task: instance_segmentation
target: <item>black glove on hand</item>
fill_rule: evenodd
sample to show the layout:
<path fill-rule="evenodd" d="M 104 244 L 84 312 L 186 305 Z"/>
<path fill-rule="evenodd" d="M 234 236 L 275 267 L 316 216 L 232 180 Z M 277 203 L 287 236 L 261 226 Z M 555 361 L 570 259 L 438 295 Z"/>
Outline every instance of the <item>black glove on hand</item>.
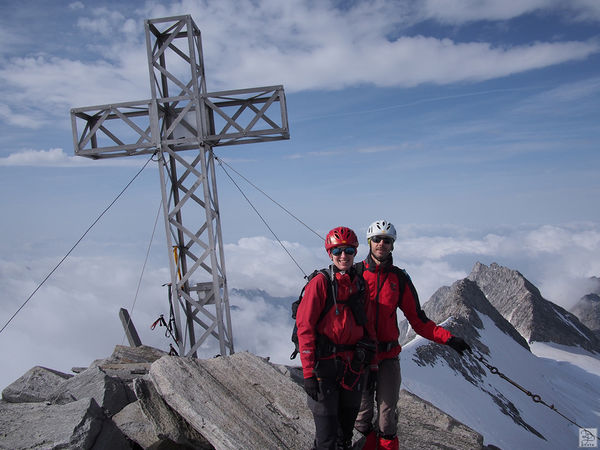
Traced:
<path fill-rule="evenodd" d="M 467 350 L 471 353 L 471 348 L 462 338 L 453 336 L 447 341 L 447 345 L 448 345 L 456 351 L 462 356 L 463 356 L 464 351 Z"/>
<path fill-rule="evenodd" d="M 318 379 L 314 376 L 313 377 L 307 378 L 304 379 L 304 389 L 305 391 L 313 400 L 317 401 L 319 389 Z"/>

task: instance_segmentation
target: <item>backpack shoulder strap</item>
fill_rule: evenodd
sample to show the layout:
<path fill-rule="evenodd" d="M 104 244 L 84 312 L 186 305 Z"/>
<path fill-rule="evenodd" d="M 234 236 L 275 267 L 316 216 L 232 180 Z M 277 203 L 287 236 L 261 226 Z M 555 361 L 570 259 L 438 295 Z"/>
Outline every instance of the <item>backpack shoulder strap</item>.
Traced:
<path fill-rule="evenodd" d="M 392 271 L 395 273 L 400 284 L 400 289 L 401 299 L 403 294 L 407 286 L 411 291 L 416 300 L 418 301 L 418 295 L 410 277 L 407 272 L 403 269 L 396 266 L 392 266 Z"/>
<path fill-rule="evenodd" d="M 364 261 L 360 261 L 362 262 L 356 263 L 354 264 L 354 268 L 357 274 L 362 277 L 363 274 L 365 270 L 365 266 Z"/>
<path fill-rule="evenodd" d="M 399 280 L 402 284 L 400 287 L 401 291 L 401 295 L 400 299 L 401 301 L 404 290 L 408 287 L 412 294 L 415 302 L 416 310 L 418 317 L 425 323 L 430 320 L 422 309 L 420 303 L 419 297 L 416 289 L 408 273 L 404 270 L 394 266 L 397 276 Z"/>
<path fill-rule="evenodd" d="M 327 292 L 326 299 L 324 307 L 319 316 L 317 323 L 319 323 L 333 306 L 334 302 L 333 295 L 333 284 L 329 272 L 327 268 L 324 268 L 314 272 L 315 277 L 318 273 L 322 273 L 325 277 L 328 283 L 327 286 Z"/>

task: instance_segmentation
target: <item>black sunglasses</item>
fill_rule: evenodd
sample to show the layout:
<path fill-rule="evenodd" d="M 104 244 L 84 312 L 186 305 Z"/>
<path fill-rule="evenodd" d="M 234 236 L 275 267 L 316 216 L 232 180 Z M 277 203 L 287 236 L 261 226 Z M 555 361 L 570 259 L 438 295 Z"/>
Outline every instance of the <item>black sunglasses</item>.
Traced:
<path fill-rule="evenodd" d="M 393 243 L 393 239 L 392 239 L 388 237 L 377 236 L 373 236 L 371 239 L 374 243 L 378 243 L 382 241 L 386 244 L 390 245 L 391 244 Z"/>
<path fill-rule="evenodd" d="M 356 248 L 352 247 L 336 247 L 332 249 L 331 248 L 331 252 L 334 256 L 338 256 L 342 254 L 342 252 L 346 253 L 346 254 L 351 256 L 355 255 L 357 251 Z"/>

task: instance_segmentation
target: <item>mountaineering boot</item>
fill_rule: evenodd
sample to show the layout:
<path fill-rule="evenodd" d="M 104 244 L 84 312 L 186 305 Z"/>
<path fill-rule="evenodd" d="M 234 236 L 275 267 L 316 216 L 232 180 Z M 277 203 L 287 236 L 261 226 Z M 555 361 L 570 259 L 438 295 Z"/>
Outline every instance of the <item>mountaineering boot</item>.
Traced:
<path fill-rule="evenodd" d="M 388 439 L 384 437 L 379 437 L 379 446 L 378 448 L 382 450 L 399 450 L 399 443 L 398 438 L 399 437 L 395 436 L 393 438 L 389 439 Z"/>
<path fill-rule="evenodd" d="M 368 434 L 366 436 L 366 440 L 362 448 L 364 450 L 376 450 L 377 448 L 377 441 L 378 439 L 376 434 L 374 430 L 373 430 Z"/>
<path fill-rule="evenodd" d="M 336 443 L 336 450 L 351 450 L 352 448 L 352 440 L 344 441 L 338 440 Z"/>

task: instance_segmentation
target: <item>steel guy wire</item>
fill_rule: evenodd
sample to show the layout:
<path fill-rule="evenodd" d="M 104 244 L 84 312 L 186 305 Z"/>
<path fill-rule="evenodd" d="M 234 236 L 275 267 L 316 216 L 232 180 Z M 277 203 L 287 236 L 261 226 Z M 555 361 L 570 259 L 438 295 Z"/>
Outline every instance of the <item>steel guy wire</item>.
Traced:
<path fill-rule="evenodd" d="M 104 215 L 111 208 L 146 167 L 155 155 L 153 154 L 142 167 L 111 202 L 99 215 L 86 230 L 70 249 L 39 284 L 24 302 L 8 320 L 0 330 L 0 335 L 17 315 L 26 305 L 37 292 L 53 274 L 81 242 L 84 238 L 99 221 Z"/>
<path fill-rule="evenodd" d="M 220 166 L 229 178 L 249 204 L 262 221 L 284 250 L 296 265 L 303 274 L 306 279 L 307 275 L 285 246 L 260 213 L 252 203 L 240 187 L 231 176 L 221 163 L 221 160 L 215 157 L 219 163 Z"/>
<path fill-rule="evenodd" d="M 548 404 L 542 399 L 540 395 L 533 393 L 516 382 L 501 372 L 500 372 L 498 368 L 490 364 L 484 356 L 479 352 L 472 351 L 473 356 L 479 361 L 493 374 L 497 375 L 524 393 L 529 397 L 531 397 L 532 401 L 543 405 L 555 412 L 572 424 L 585 431 L 595 438 L 598 438 L 592 433 L 560 412 L 553 404 Z"/>
<path fill-rule="evenodd" d="M 304 222 L 275 200 L 271 197 L 265 192 L 232 167 L 232 166 L 215 155 L 215 159 L 221 164 L 225 164 L 226 165 L 239 176 L 274 203 L 282 209 L 287 213 L 293 218 L 317 236 L 322 240 L 326 240 L 322 236 Z"/>
<path fill-rule="evenodd" d="M 132 306 L 131 307 L 131 313 L 129 316 L 126 328 L 128 328 L 131 322 L 137 300 L 143 277 L 149 256 L 157 225 L 160 216 L 160 212 L 162 208 L 162 199 L 157 212 L 151 236 L 147 249 L 144 261 L 139 278 Z M 126 332 L 123 337 L 122 344 L 123 346 L 126 336 Z"/>

